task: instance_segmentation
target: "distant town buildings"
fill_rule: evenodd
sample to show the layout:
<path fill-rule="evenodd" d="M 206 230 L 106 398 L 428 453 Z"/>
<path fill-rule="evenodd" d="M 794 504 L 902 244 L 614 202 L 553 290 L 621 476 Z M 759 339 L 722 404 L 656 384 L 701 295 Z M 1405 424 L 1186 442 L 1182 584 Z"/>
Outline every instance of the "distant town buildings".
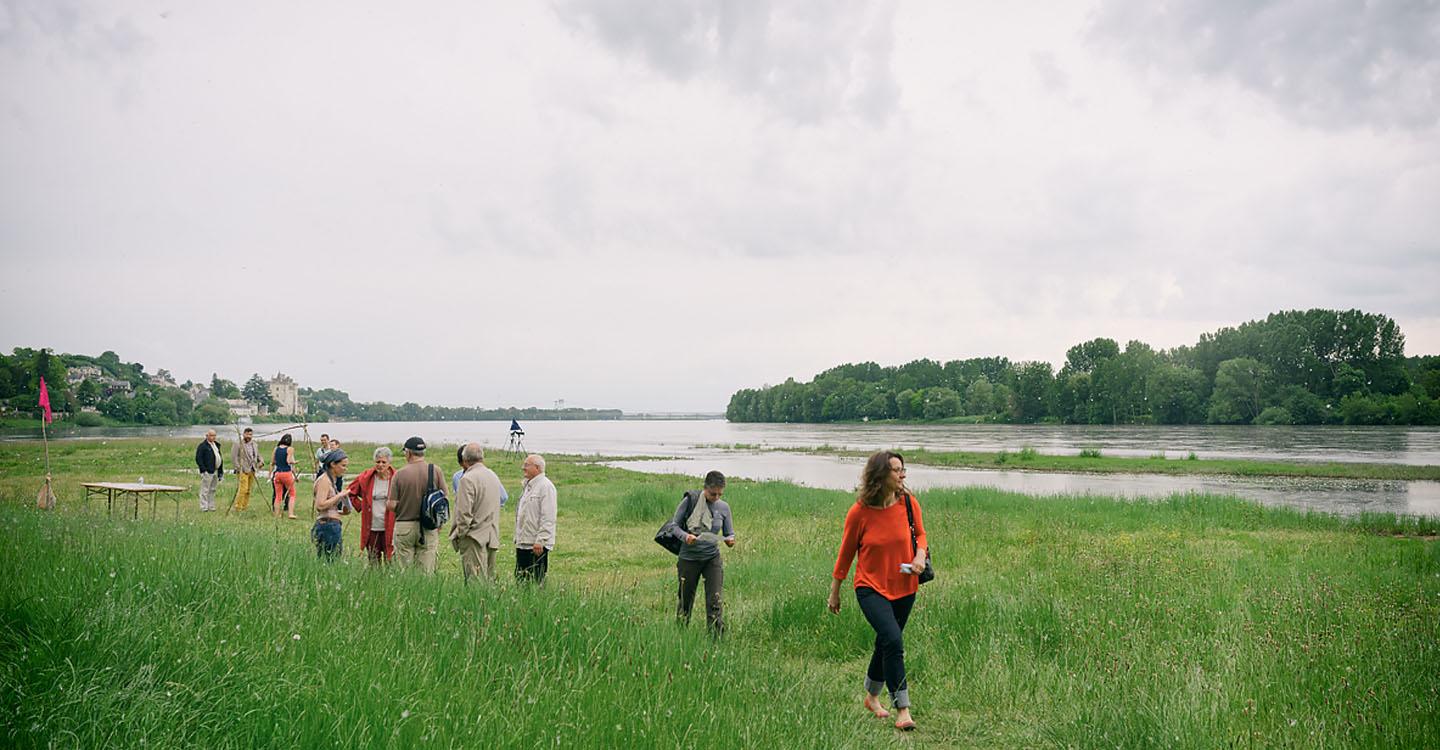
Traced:
<path fill-rule="evenodd" d="M 106 398 L 118 394 L 126 396 L 132 396 L 134 391 L 133 387 L 130 382 L 125 380 L 107 377 L 103 377 L 98 380 L 102 388 L 102 393 Z"/>
<path fill-rule="evenodd" d="M 80 366 L 68 368 L 67 381 L 70 385 L 75 385 L 86 380 L 94 380 L 98 382 L 103 380 L 104 374 L 100 367 L 92 365 L 82 365 Z"/>
<path fill-rule="evenodd" d="M 274 413 L 281 415 L 295 415 L 301 413 L 297 382 L 288 376 L 278 372 L 268 383 L 269 392 L 275 404 Z"/>
<path fill-rule="evenodd" d="M 258 415 L 259 411 L 258 407 L 242 398 L 223 399 L 234 417 L 254 417 Z"/>
<path fill-rule="evenodd" d="M 147 381 L 152 385 L 163 388 L 170 387 L 178 387 L 170 372 L 164 369 L 160 369 L 157 373 L 149 376 Z"/>
<path fill-rule="evenodd" d="M 209 398 L 210 394 L 209 388 L 201 384 L 194 383 L 188 388 L 188 393 L 193 403 L 197 405 Z"/>

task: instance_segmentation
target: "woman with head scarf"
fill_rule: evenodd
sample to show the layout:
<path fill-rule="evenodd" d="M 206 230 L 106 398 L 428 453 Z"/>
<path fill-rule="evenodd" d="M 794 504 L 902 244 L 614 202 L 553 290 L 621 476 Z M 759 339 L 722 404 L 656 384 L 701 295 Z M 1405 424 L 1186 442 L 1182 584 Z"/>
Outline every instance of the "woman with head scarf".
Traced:
<path fill-rule="evenodd" d="M 351 509 L 351 490 L 339 490 L 348 465 L 348 457 L 343 450 L 336 449 L 327 453 L 322 464 L 322 475 L 315 481 L 314 500 L 317 520 L 312 530 L 312 538 L 316 545 L 318 556 L 331 561 L 342 553 L 343 546 L 341 516 L 349 513 Z"/>

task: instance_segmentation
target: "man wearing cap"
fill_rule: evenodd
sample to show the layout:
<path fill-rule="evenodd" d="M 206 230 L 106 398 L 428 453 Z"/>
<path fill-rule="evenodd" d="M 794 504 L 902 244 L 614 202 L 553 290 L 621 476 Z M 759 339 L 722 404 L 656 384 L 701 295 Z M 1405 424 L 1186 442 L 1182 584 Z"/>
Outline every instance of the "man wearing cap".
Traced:
<path fill-rule="evenodd" d="M 241 441 L 232 446 L 232 463 L 239 480 L 233 506 L 236 511 L 247 511 L 252 487 L 255 485 L 257 471 L 264 463 L 258 453 L 258 447 L 253 438 L 253 429 L 247 426 L 243 431 Z"/>
<path fill-rule="evenodd" d="M 397 471 L 392 479 L 387 507 L 394 515 L 394 561 L 400 565 L 418 565 L 427 573 L 434 573 L 437 564 L 438 544 L 438 530 L 424 530 L 420 523 L 421 503 L 430 487 L 443 490 L 445 480 L 439 468 L 425 461 L 426 442 L 418 436 L 407 440 L 404 445 L 406 465 Z"/>
<path fill-rule="evenodd" d="M 480 576 L 487 580 L 493 580 L 495 555 L 500 543 L 499 518 L 502 485 L 496 474 L 483 463 L 483 449 L 479 443 L 470 442 L 461 449 L 461 458 L 464 471 L 456 495 L 454 522 L 449 535 L 453 546 L 460 555 L 464 577 L 467 582 L 473 577 Z"/>

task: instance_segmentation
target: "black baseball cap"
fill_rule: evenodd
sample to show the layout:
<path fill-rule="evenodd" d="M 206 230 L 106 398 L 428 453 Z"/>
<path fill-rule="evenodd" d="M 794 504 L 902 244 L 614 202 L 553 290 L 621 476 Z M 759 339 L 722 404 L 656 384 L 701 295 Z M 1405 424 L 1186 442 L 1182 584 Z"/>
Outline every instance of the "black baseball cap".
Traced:
<path fill-rule="evenodd" d="M 426 443 L 421 437 L 415 436 L 408 439 L 404 444 L 404 449 L 413 452 L 422 452 L 426 450 Z"/>

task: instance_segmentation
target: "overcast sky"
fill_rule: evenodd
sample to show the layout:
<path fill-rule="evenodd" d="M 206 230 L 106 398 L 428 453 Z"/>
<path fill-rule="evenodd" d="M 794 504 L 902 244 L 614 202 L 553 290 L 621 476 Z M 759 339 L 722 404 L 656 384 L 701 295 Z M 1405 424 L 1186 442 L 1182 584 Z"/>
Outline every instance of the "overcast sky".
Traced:
<path fill-rule="evenodd" d="M 358 400 L 492 406 L 566 404 L 639 410 L 723 410 L 733 390 L 811 376 L 837 363 L 999 355 L 1060 363 L 1068 346 L 1097 335 L 1170 347 L 1279 309 L 1355 307 L 1392 316 L 1406 333 L 1408 353 L 1440 353 L 1440 17 L 1436 2 L 1202 0 L 1065 2 L 740 2 L 601 0 L 542 2 L 103 2 L 0 0 L 0 344 L 96 355 L 105 349 L 186 380 L 287 372 L 303 385 L 340 387 Z"/>

